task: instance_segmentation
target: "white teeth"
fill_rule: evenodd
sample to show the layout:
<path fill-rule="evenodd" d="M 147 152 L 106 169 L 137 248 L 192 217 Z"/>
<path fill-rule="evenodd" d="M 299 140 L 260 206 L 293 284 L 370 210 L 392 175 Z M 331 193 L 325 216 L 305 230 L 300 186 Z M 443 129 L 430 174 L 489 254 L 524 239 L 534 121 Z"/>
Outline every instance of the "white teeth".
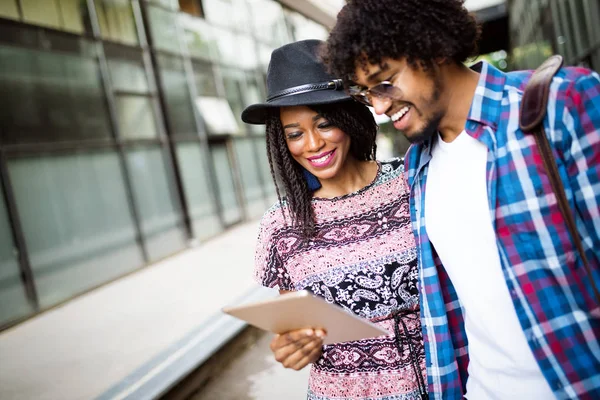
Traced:
<path fill-rule="evenodd" d="M 392 121 L 395 122 L 399 120 L 401 118 L 407 113 L 410 108 L 409 106 L 406 106 L 400 110 L 396 113 L 391 116 Z"/>
<path fill-rule="evenodd" d="M 330 153 L 320 158 L 316 159 L 312 159 L 311 162 L 319 164 L 325 162 L 332 154 Z"/>

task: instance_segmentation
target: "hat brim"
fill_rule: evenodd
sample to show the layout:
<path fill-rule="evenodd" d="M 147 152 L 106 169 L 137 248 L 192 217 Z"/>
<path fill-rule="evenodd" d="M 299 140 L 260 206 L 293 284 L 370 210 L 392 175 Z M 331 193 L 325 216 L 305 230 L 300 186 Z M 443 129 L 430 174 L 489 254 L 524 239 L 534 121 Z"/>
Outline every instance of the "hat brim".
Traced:
<path fill-rule="evenodd" d="M 318 91 L 308 92 L 280 98 L 268 103 L 259 103 L 248 106 L 242 113 L 241 118 L 245 123 L 254 124 L 265 124 L 269 111 L 277 108 L 289 106 L 304 106 L 330 104 L 339 102 L 350 101 L 354 100 L 345 91 L 339 90 L 331 91 Z"/>

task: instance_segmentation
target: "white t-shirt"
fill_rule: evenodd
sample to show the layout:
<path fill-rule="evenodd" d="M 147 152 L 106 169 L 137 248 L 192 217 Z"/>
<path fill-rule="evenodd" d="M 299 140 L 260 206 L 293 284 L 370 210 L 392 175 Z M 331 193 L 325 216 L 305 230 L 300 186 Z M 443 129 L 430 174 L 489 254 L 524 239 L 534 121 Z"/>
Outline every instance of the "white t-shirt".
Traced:
<path fill-rule="evenodd" d="M 508 399 L 553 399 L 553 394 L 533 356 L 517 317 L 502 271 L 490 211 L 486 182 L 487 146 L 463 132 L 451 143 L 445 143 L 439 138 L 433 149 L 427 177 L 425 201 L 425 220 L 427 233 L 451 280 L 465 312 L 465 323 L 470 360 L 468 369 L 467 394 L 469 400 Z"/>

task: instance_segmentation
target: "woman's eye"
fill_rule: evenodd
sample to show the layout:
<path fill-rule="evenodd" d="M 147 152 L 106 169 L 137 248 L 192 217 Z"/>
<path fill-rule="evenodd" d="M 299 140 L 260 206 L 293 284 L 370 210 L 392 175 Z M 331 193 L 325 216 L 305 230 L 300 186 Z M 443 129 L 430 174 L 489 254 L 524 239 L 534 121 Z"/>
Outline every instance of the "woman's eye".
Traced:
<path fill-rule="evenodd" d="M 290 140 L 299 138 L 302 134 L 301 132 L 291 132 L 286 134 L 287 139 L 291 139 Z"/>
<path fill-rule="evenodd" d="M 332 127 L 332 124 L 328 122 L 323 122 L 318 125 L 319 130 L 320 129 L 327 129 Z"/>

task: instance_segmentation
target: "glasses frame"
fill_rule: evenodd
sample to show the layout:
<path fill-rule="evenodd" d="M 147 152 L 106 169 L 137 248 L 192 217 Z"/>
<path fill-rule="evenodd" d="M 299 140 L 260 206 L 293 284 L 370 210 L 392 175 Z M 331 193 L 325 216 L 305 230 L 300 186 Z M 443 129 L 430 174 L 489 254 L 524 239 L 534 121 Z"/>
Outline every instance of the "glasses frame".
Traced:
<path fill-rule="evenodd" d="M 390 81 L 385 80 L 379 83 L 370 88 L 363 88 L 359 86 L 350 86 L 348 89 L 348 94 L 356 100 L 368 106 L 373 106 L 372 101 L 372 96 L 381 99 L 387 99 L 394 100 L 400 97 L 399 89 Z"/>

